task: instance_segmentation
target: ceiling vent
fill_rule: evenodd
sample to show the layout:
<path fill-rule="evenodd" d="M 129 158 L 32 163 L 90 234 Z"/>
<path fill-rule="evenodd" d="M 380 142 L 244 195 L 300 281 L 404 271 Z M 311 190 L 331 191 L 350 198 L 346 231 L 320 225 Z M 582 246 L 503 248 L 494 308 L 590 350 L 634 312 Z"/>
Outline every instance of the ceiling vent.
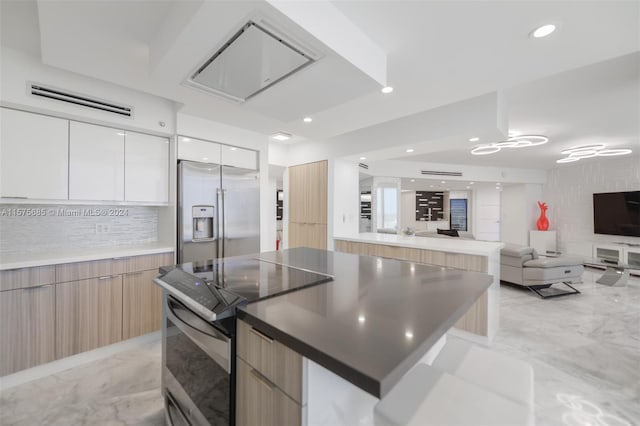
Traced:
<path fill-rule="evenodd" d="M 281 37 L 250 20 L 237 32 L 216 52 L 192 73 L 187 80 L 187 84 L 195 87 L 242 103 L 313 62 L 314 58 Z"/>
<path fill-rule="evenodd" d="M 367 169 L 370 167 L 366 164 L 364 163 L 360 163 L 358 164 L 360 168 Z"/>
<path fill-rule="evenodd" d="M 119 105 L 113 102 L 90 97 L 86 95 L 74 93 L 60 89 L 49 87 L 34 83 L 28 83 L 28 90 L 31 95 L 73 104 L 86 107 L 100 110 L 127 117 L 133 117 L 133 108 L 129 106 Z"/>
<path fill-rule="evenodd" d="M 460 177 L 462 176 L 462 172 L 457 172 L 437 171 L 432 171 L 422 170 L 421 173 L 423 175 L 445 176 L 455 176 Z"/>

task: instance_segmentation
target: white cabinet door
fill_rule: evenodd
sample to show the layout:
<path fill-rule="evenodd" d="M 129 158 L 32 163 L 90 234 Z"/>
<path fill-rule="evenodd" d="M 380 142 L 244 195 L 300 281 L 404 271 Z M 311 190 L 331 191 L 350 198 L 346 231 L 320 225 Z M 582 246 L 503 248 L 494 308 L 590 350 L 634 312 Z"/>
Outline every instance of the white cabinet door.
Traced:
<path fill-rule="evenodd" d="M 36 199 L 68 199 L 68 120 L 13 110 L 0 107 L 0 126 L 1 130 L 0 149 L 0 196 L 5 197 L 24 197 Z"/>
<path fill-rule="evenodd" d="M 215 164 L 220 164 L 220 144 L 212 142 L 179 136 L 178 139 L 178 159 Z"/>
<path fill-rule="evenodd" d="M 169 140 L 165 138 L 126 131 L 125 145 L 125 201 L 134 201 L 168 203 L 169 168 Z"/>
<path fill-rule="evenodd" d="M 69 200 L 91 200 L 124 201 L 124 131 L 112 128 L 71 121 L 69 137 Z"/>
<path fill-rule="evenodd" d="M 230 146 L 222 146 L 221 159 L 221 164 L 241 168 L 254 170 L 258 170 L 258 154 L 256 151 Z"/>

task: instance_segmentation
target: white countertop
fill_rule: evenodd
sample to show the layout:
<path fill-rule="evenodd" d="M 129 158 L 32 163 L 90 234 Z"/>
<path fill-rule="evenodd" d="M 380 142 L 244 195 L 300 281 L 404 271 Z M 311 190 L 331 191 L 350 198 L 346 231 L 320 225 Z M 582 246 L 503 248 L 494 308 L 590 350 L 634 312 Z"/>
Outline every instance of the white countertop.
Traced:
<path fill-rule="evenodd" d="M 112 258 L 164 253 L 174 251 L 174 246 L 166 243 L 154 243 L 150 244 L 90 249 L 79 249 L 66 251 L 46 252 L 26 253 L 18 255 L 2 255 L 0 259 L 0 270 L 4 270 L 29 267 L 97 260 Z"/>
<path fill-rule="evenodd" d="M 466 239 L 462 239 L 454 237 L 422 237 L 422 236 L 376 233 L 358 233 L 360 234 L 334 236 L 334 239 L 338 240 L 378 244 L 403 247 L 438 251 L 455 253 L 479 255 L 487 256 L 495 254 L 504 246 L 504 242 L 485 241 Z"/>

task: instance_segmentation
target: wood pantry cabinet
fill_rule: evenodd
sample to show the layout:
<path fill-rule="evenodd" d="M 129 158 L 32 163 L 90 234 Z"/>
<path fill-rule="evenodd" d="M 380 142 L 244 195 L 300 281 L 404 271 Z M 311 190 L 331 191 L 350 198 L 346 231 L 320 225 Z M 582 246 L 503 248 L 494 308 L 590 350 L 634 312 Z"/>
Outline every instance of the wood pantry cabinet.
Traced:
<path fill-rule="evenodd" d="M 289 167 L 289 225 L 288 248 L 303 246 L 323 249 L 327 248 L 327 183 L 328 161 L 322 161 Z"/>
<path fill-rule="evenodd" d="M 152 282 L 160 266 L 174 264 L 174 254 L 166 253 L 16 269 L 0 271 L 0 377 L 44 363 L 158 330 L 161 326 L 161 291 Z"/>
<path fill-rule="evenodd" d="M 306 410 L 306 404 L 303 391 L 304 361 L 302 356 L 294 351 L 260 332 L 245 322 L 238 319 L 237 328 L 236 422 L 238 426 L 252 426 L 257 424 L 271 426 L 285 425 L 289 426 L 302 425 Z"/>

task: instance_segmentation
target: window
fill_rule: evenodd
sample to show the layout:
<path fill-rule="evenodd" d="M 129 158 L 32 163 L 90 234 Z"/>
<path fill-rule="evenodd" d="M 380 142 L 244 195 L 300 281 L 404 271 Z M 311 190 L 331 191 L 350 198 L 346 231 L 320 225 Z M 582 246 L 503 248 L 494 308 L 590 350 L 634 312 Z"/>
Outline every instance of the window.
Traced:
<path fill-rule="evenodd" d="M 388 187 L 381 186 L 377 188 L 376 195 L 376 227 L 379 229 L 397 229 L 398 223 L 398 190 L 396 186 Z"/>

